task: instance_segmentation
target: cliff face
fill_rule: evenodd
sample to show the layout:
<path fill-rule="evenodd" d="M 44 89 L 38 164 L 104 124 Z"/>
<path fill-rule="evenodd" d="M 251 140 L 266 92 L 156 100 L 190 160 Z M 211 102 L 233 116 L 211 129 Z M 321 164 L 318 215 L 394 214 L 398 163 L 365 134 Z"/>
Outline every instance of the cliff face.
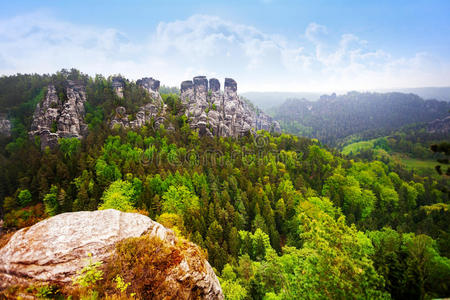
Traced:
<path fill-rule="evenodd" d="M 7 136 L 8 138 L 11 134 L 11 123 L 9 119 L 8 120 L 7 115 L 1 114 L 0 115 L 0 135 Z"/>
<path fill-rule="evenodd" d="M 124 97 L 123 92 L 126 82 L 125 79 L 119 76 L 112 78 L 112 87 L 114 91 L 119 98 L 123 98 Z"/>
<path fill-rule="evenodd" d="M 120 106 L 116 108 L 116 112 L 111 122 L 111 127 L 118 126 L 122 126 L 128 128 L 140 128 L 153 119 L 157 127 L 164 122 L 164 108 L 163 101 L 159 92 L 160 81 L 151 78 L 142 78 L 135 83 L 140 86 L 148 92 L 153 101 L 141 107 L 134 118 L 129 114 L 127 114 L 125 107 Z M 113 80 L 113 87 L 116 93 L 119 97 L 123 97 L 124 80 L 120 81 L 117 79 Z"/>
<path fill-rule="evenodd" d="M 85 113 L 84 104 L 86 100 L 85 86 L 73 81 L 68 80 L 65 88 L 67 99 L 63 100 L 58 97 L 56 89 L 54 85 L 49 85 L 47 89 L 47 94 L 43 101 L 36 106 L 31 127 L 29 134 L 32 137 L 39 136 L 41 140 L 41 148 L 50 147 L 55 147 L 59 138 L 66 138 L 71 137 L 82 138 L 87 132 L 87 126 L 84 122 L 84 117 Z"/>
<path fill-rule="evenodd" d="M 181 85 L 181 100 L 185 108 L 185 112 L 192 129 L 198 129 L 200 135 L 234 137 L 242 136 L 254 130 L 262 129 L 272 132 L 281 132 L 279 124 L 270 117 L 255 109 L 240 98 L 237 93 L 237 82 L 230 78 L 226 78 L 223 93 L 220 88 L 220 82 L 214 78 L 208 79 L 204 76 L 197 76 L 191 81 L 184 81 Z M 45 99 L 37 105 L 33 117 L 32 125 L 29 134 L 32 137 L 40 136 L 42 150 L 48 146 L 52 148 L 57 146 L 59 138 L 68 137 L 82 138 L 87 132 L 87 126 L 84 122 L 86 96 L 85 87 L 77 82 L 68 80 L 65 89 L 65 99 L 59 99 L 58 93 L 54 85 L 49 85 Z M 110 123 L 111 127 L 118 126 L 129 128 L 139 128 L 152 121 L 155 129 L 165 122 L 165 106 L 159 92 L 160 82 L 152 77 L 139 79 L 136 84 L 147 91 L 153 101 L 140 107 L 135 115 L 128 114 L 124 107 L 118 107 Z M 121 77 L 112 77 L 112 88 L 119 98 L 124 98 L 124 91 L 127 81 Z M 0 120 L 0 132 L 8 132 L 8 121 Z M 173 127 L 168 125 L 169 130 Z"/>
<path fill-rule="evenodd" d="M 264 129 L 271 132 L 281 132 L 280 125 L 270 117 L 261 112 L 255 111 L 251 107 L 241 100 L 237 93 L 237 85 L 236 81 L 230 78 L 225 79 L 224 89 L 223 94 L 220 89 L 220 83 L 217 79 L 213 78 L 208 81 L 205 76 L 197 76 L 191 80 L 182 82 L 181 87 L 181 100 L 186 108 L 186 115 L 189 119 L 192 128 L 198 129 L 200 134 L 210 136 L 215 135 L 228 137 L 232 136 L 236 137 L 244 135 L 252 130 L 257 130 Z"/>
<path fill-rule="evenodd" d="M 160 82 L 159 80 L 153 79 L 151 76 L 150 78 L 146 77 L 139 80 L 137 80 L 136 84 L 144 89 L 149 93 L 150 97 L 154 100 L 156 105 L 162 105 L 162 99 L 159 92 Z"/>

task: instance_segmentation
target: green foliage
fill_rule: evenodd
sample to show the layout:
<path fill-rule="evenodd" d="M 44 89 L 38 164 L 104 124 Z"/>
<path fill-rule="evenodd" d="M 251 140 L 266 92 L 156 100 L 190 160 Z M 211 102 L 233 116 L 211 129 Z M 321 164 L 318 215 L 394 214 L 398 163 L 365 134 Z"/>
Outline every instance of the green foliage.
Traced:
<path fill-rule="evenodd" d="M 37 287 L 36 288 L 36 297 L 40 299 L 48 299 L 53 297 L 56 296 L 56 295 L 58 291 L 57 287 L 52 285 L 46 284 L 44 284 Z"/>
<path fill-rule="evenodd" d="M 99 268 L 104 264 L 100 261 L 94 262 L 92 259 L 92 254 L 89 253 L 89 258 L 86 260 L 87 264 L 84 268 L 77 272 L 77 276 L 73 280 L 73 285 L 78 285 L 86 289 L 92 288 L 97 282 L 103 278 L 103 271 Z"/>
<path fill-rule="evenodd" d="M 324 95 L 317 101 L 312 102 L 302 99 L 289 99 L 275 109 L 272 115 L 286 132 L 316 138 L 330 146 L 337 146 L 344 139 L 348 139 L 352 136 L 362 137 L 362 141 L 384 136 L 390 132 L 394 131 L 403 126 L 420 122 L 426 123 L 438 119 L 442 119 L 446 117 L 450 108 L 450 104 L 444 102 L 432 103 L 413 94 L 391 93 L 366 93 L 350 92 L 344 95 Z M 382 142 L 378 147 L 386 149 Z"/>
<path fill-rule="evenodd" d="M 430 165 L 434 166 L 434 159 L 443 159 L 444 152 L 433 156 L 427 143 L 438 141 L 440 136 L 430 135 L 420 127 L 406 128 L 381 135 L 359 134 L 348 138 L 344 144 L 369 140 L 372 149 L 355 150 L 351 160 L 341 155 L 337 150 L 324 147 L 317 141 L 285 134 L 275 135 L 262 131 L 235 139 L 222 137 L 203 137 L 191 128 L 176 90 L 161 93 L 167 107 L 161 128 L 154 128 L 152 122 L 139 128 L 109 128 L 118 106 L 124 106 L 132 119 L 140 106 L 151 102 L 149 93 L 132 82 L 125 81 L 124 98 L 117 98 L 111 87 L 111 79 L 100 75 L 90 78 L 74 70 L 65 70 L 48 77 L 19 76 L 1 79 L 22 90 L 0 89 L 0 100 L 7 105 L 13 125 L 12 139 L 0 139 L 0 200 L 6 228 L 20 228 L 31 225 L 48 215 L 69 211 L 115 208 L 125 211 L 140 211 L 201 246 L 208 255 L 208 260 L 221 276 L 222 287 L 228 299 L 357 298 L 383 298 L 387 291 L 395 299 L 448 296 L 448 258 L 450 254 L 448 177 L 418 172 L 404 167 L 396 156 L 400 152 L 415 157 L 428 151 Z M 45 96 L 44 87 L 51 81 L 60 93 L 64 93 L 64 83 L 69 77 L 86 83 L 86 120 L 90 129 L 84 140 L 61 139 L 59 149 L 40 150 L 39 141 L 30 141 L 27 134 L 35 104 Z M 117 263 L 97 285 L 106 285 L 106 290 L 118 292 L 116 275 L 123 279 L 123 284 L 130 283 L 124 294 L 133 292 L 151 297 L 146 287 L 157 287 L 154 263 L 159 264 L 162 271 L 180 258 L 175 250 L 156 252 L 161 242 L 142 239 L 123 243 Z M 299 118 L 295 120 L 285 120 L 300 130 L 313 134 L 316 129 L 310 121 Z M 321 131 L 320 140 L 333 139 L 338 133 L 334 124 L 331 131 Z M 85 297 L 104 297 L 104 288 L 96 293 Z M 32 196 L 36 199 L 36 205 L 30 206 Z M 347 125 L 344 134 L 354 130 Z M 164 280 L 164 274 L 158 274 L 157 280 Z M 392 232 L 387 233 L 384 226 L 390 226 Z M 175 130 L 164 130 L 171 124 Z"/>
<path fill-rule="evenodd" d="M 246 289 L 242 287 L 239 283 L 231 280 L 224 280 L 226 281 L 221 281 L 221 287 L 226 299 L 229 300 L 243 300 L 247 298 L 248 293 Z"/>
<path fill-rule="evenodd" d="M 58 140 L 58 142 L 60 149 L 64 154 L 66 158 L 72 158 L 74 154 L 78 152 L 80 148 L 81 144 L 81 141 L 77 138 L 62 138 Z"/>
<path fill-rule="evenodd" d="M 121 276 L 119 275 L 117 275 L 114 279 L 114 280 L 116 283 L 116 287 L 122 294 L 126 293 L 126 291 L 130 284 L 129 282 L 125 282 Z"/>
<path fill-rule="evenodd" d="M 21 207 L 24 207 L 31 203 L 32 199 L 32 196 L 29 190 L 27 189 L 25 189 L 20 191 L 17 197 L 18 198 L 18 202 Z"/>
<path fill-rule="evenodd" d="M 259 228 L 257 228 L 254 234 L 246 231 L 239 231 L 241 248 L 240 253 L 242 255 L 246 254 L 250 256 L 253 260 L 263 260 L 267 254 L 273 250 L 270 244 L 270 237 Z"/>
<path fill-rule="evenodd" d="M 423 298 L 433 298 L 448 292 L 448 283 L 450 279 L 450 261 L 447 257 L 443 257 L 438 254 L 436 241 L 425 235 L 403 234 L 389 228 L 384 228 L 380 231 L 373 231 L 368 233 L 374 247 L 375 251 L 373 255 L 374 264 L 378 271 L 386 280 L 386 288 L 394 298 L 404 297 L 425 299 Z"/>
<path fill-rule="evenodd" d="M 135 209 L 133 205 L 134 205 L 139 194 L 132 182 L 119 180 L 116 180 L 107 188 L 103 194 L 102 199 L 103 203 L 99 207 L 100 210 L 107 209 L 115 209 L 126 212 L 128 211 L 132 211 Z"/>
<path fill-rule="evenodd" d="M 102 185 L 106 185 L 116 180 L 121 179 L 122 175 L 118 167 L 113 163 L 110 165 L 106 163 L 103 159 L 99 159 L 96 164 L 95 167 L 95 171 L 99 181 Z"/>
<path fill-rule="evenodd" d="M 163 196 L 162 208 L 163 212 L 174 213 L 182 215 L 189 209 L 198 209 L 199 205 L 199 201 L 198 197 L 192 194 L 186 186 L 180 186 L 176 187 L 174 186 L 170 186 Z"/>
<path fill-rule="evenodd" d="M 57 122 L 55 121 L 53 121 L 50 128 L 50 132 L 52 133 L 56 133 L 58 129 L 57 128 Z"/>
<path fill-rule="evenodd" d="M 58 187 L 54 185 L 51 186 L 50 193 L 46 194 L 43 200 L 45 208 L 45 212 L 50 216 L 53 216 L 57 214 L 59 204 L 58 201 Z"/>
<path fill-rule="evenodd" d="M 98 128 L 102 125 L 104 118 L 104 112 L 103 108 L 94 106 L 90 102 L 86 102 L 85 105 L 86 112 L 85 121 L 88 125 L 89 130 L 92 130 Z"/>

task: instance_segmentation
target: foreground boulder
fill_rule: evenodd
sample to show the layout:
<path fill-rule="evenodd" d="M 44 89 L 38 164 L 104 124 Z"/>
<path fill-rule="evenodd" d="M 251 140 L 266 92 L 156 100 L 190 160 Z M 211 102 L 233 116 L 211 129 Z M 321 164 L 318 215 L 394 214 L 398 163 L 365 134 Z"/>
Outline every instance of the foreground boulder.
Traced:
<path fill-rule="evenodd" d="M 178 248 L 179 241 L 171 230 L 143 215 L 132 213 L 125 213 L 110 209 L 100 211 L 65 213 L 45 220 L 15 233 L 4 247 L 0 251 L 0 288 L 18 284 L 29 284 L 35 282 L 50 282 L 65 285 L 71 284 L 72 279 L 86 264 L 86 258 L 91 254 L 94 261 L 111 261 L 111 257 L 117 256 L 116 249 L 117 243 L 144 236 L 151 240 L 161 243 L 160 247 L 167 247 L 173 249 Z M 166 270 L 164 277 L 163 287 L 170 290 L 166 292 L 157 287 L 152 289 L 163 295 L 172 295 L 174 291 L 182 291 L 176 294 L 178 298 L 190 298 L 194 295 L 206 299 L 223 299 L 223 295 L 217 278 L 208 262 L 202 257 L 198 255 L 199 251 L 196 245 L 184 241 L 182 254 L 195 253 L 195 255 L 180 255 L 181 259 L 175 263 L 171 262 L 170 270 Z M 162 277 L 160 273 L 153 275 Z"/>

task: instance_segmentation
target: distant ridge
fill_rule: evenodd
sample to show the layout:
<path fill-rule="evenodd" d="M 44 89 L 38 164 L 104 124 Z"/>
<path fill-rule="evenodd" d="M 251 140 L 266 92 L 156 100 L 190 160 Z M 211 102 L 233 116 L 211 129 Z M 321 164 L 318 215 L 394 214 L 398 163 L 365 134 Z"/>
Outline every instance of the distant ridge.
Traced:
<path fill-rule="evenodd" d="M 263 109 L 269 109 L 282 104 L 285 100 L 294 98 L 297 99 L 305 99 L 311 101 L 316 101 L 323 95 L 332 93 L 318 92 L 290 92 L 278 91 L 276 92 L 247 92 L 240 94 L 242 95 L 250 100 L 256 105 Z M 382 89 L 368 90 L 372 92 L 386 93 L 390 92 L 409 93 L 415 94 L 424 99 L 437 99 L 435 100 L 450 102 L 450 87 L 420 87 L 416 88 L 406 88 Z M 336 91 L 337 95 L 342 95 L 346 92 Z M 358 92 L 364 92 L 363 90 Z"/>
<path fill-rule="evenodd" d="M 294 134 L 316 138 L 331 146 L 335 146 L 341 139 L 354 134 L 361 134 L 368 131 L 375 132 L 389 131 L 409 124 L 430 122 L 436 119 L 446 118 L 450 109 L 450 102 L 431 100 L 425 100 L 414 94 L 396 93 L 368 93 L 350 92 L 344 95 L 322 95 L 319 100 L 314 102 L 303 99 L 288 99 L 281 105 L 273 110 L 273 116 L 280 124 L 283 131 Z"/>

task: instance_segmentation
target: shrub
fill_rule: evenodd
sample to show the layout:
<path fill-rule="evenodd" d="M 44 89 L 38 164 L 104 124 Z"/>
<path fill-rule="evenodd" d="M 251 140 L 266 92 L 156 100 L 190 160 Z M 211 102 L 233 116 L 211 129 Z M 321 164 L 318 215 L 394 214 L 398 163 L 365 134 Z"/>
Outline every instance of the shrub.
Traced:
<path fill-rule="evenodd" d="M 23 207 L 24 207 L 30 203 L 32 199 L 32 196 L 29 190 L 27 189 L 23 189 L 25 190 L 21 190 L 18 195 L 18 201 L 20 206 Z"/>
<path fill-rule="evenodd" d="M 105 270 L 106 277 L 103 286 L 106 292 L 115 293 L 118 288 L 118 283 L 117 278 L 120 277 L 121 281 L 130 283 L 125 290 L 135 295 L 139 299 L 151 299 L 158 295 L 158 298 L 164 299 L 166 298 L 170 299 L 183 298 L 183 293 L 187 291 L 182 288 L 173 289 L 173 282 L 168 282 L 167 278 L 180 263 L 184 259 L 189 256 L 203 257 L 203 254 L 197 246 L 185 241 L 177 241 L 174 245 L 164 240 L 147 235 L 139 237 L 126 239 L 117 244 L 115 254 L 108 260 Z M 188 265 L 195 271 L 204 272 L 205 270 L 202 261 L 197 259 Z M 193 284 L 187 280 L 183 282 L 183 287 L 189 290 L 193 287 Z"/>
<path fill-rule="evenodd" d="M 102 265 L 102 261 L 93 262 L 91 253 L 89 253 L 89 257 L 87 260 L 87 265 L 81 270 L 77 272 L 78 276 L 74 278 L 73 283 L 73 285 L 78 285 L 82 287 L 83 288 L 92 288 L 97 282 L 103 278 L 103 271 L 99 269 Z"/>
<path fill-rule="evenodd" d="M 133 205 L 136 199 L 137 195 L 132 183 L 127 181 L 123 181 L 119 179 L 113 182 L 104 193 L 102 197 L 103 202 L 99 208 L 100 210 L 107 209 L 115 209 L 126 212 L 135 210 Z"/>

